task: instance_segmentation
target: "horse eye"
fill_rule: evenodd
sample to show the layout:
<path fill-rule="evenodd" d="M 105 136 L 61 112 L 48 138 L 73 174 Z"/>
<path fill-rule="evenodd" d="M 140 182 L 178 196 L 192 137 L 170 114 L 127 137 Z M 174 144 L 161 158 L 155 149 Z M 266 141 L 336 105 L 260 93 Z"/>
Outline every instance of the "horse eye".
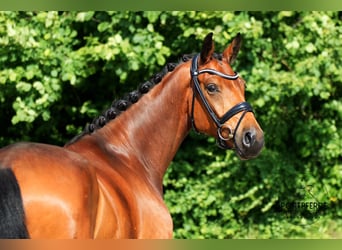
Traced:
<path fill-rule="evenodd" d="M 213 93 L 218 91 L 218 88 L 216 84 L 210 83 L 212 84 L 208 84 L 206 87 L 206 89 L 209 91 L 207 92 Z"/>

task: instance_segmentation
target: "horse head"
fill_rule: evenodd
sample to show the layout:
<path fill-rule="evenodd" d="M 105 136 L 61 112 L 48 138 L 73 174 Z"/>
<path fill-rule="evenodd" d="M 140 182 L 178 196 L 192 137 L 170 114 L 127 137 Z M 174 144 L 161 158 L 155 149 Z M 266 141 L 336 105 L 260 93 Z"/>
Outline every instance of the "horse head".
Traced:
<path fill-rule="evenodd" d="M 192 58 L 191 67 L 191 71 L 193 94 L 191 109 L 191 118 L 193 127 L 197 131 L 216 137 L 219 147 L 227 149 L 234 149 L 241 159 L 248 159 L 256 157 L 260 152 L 264 144 L 264 139 L 263 132 L 256 119 L 251 105 L 245 101 L 245 82 L 240 75 L 232 70 L 231 65 L 237 56 L 241 46 L 241 37 L 239 33 L 228 46 L 224 50 L 222 54 L 218 54 L 214 53 L 214 43 L 212 37 L 212 32 L 205 37 L 201 52 Z"/>

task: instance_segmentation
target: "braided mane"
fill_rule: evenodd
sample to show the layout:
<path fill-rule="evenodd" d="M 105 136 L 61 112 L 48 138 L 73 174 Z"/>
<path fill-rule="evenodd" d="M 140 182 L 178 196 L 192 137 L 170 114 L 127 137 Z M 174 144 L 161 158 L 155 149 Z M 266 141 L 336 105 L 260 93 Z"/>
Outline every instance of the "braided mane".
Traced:
<path fill-rule="evenodd" d="M 194 54 L 186 54 L 181 57 L 178 63 L 168 63 L 163 67 L 162 71 L 153 75 L 151 79 L 139 85 L 138 89 L 128 93 L 121 99 L 113 101 L 111 107 L 103 112 L 90 123 L 87 124 L 81 133 L 69 141 L 66 145 L 72 144 L 78 140 L 85 135 L 92 133 L 98 129 L 103 127 L 110 121 L 114 119 L 119 116 L 122 112 L 126 111 L 131 105 L 137 102 L 142 96 L 150 91 L 154 86 L 160 82 L 167 73 L 173 71 L 180 63 L 185 62 L 191 60 Z M 219 60 L 223 59 L 221 54 L 214 53 L 213 57 Z"/>

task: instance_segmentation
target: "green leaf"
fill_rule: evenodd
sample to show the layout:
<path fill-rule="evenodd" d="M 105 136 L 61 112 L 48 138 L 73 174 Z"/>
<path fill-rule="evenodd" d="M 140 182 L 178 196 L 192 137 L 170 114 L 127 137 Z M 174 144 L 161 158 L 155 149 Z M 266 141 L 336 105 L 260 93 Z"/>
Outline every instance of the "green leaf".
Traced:
<path fill-rule="evenodd" d="M 85 12 L 81 12 L 77 13 L 76 17 L 76 21 L 83 22 L 88 21 L 92 19 L 94 15 L 94 11 L 89 11 Z"/>
<path fill-rule="evenodd" d="M 21 81 L 16 84 L 16 89 L 17 87 L 18 92 L 29 92 L 31 89 L 32 85 L 29 83 L 23 82 Z"/>
<path fill-rule="evenodd" d="M 99 32 L 103 32 L 110 28 L 110 23 L 106 22 L 101 22 L 98 26 L 98 30 Z"/>

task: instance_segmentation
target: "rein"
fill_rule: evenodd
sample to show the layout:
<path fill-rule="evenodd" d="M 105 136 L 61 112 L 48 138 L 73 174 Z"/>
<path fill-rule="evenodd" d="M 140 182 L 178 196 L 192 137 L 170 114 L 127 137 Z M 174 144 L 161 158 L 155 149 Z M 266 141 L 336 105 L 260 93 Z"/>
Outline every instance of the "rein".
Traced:
<path fill-rule="evenodd" d="M 220 118 L 218 118 L 205 97 L 198 80 L 198 77 L 200 74 L 207 73 L 221 77 L 225 79 L 232 80 L 236 80 L 239 76 L 237 72 L 233 75 L 229 75 L 212 69 L 206 69 L 198 70 L 198 61 L 199 53 L 197 55 L 193 57 L 190 72 L 193 82 L 193 96 L 192 103 L 191 120 L 193 129 L 198 133 L 195 123 L 194 116 L 194 102 L 197 93 L 199 96 L 201 101 L 205 107 L 212 120 L 213 120 L 217 127 L 217 132 L 218 136 L 217 140 L 218 146 L 224 149 L 233 149 L 236 147 L 235 138 L 236 132 L 242 120 L 247 112 L 253 112 L 251 105 L 247 102 L 242 102 L 234 106 L 229 110 Z M 224 127 L 224 123 L 234 116 L 241 112 L 243 112 L 232 134 L 230 127 Z M 230 135 L 226 138 L 222 135 L 222 128 L 228 128 Z M 225 142 L 230 140 L 233 139 L 234 146 L 229 148 Z"/>

